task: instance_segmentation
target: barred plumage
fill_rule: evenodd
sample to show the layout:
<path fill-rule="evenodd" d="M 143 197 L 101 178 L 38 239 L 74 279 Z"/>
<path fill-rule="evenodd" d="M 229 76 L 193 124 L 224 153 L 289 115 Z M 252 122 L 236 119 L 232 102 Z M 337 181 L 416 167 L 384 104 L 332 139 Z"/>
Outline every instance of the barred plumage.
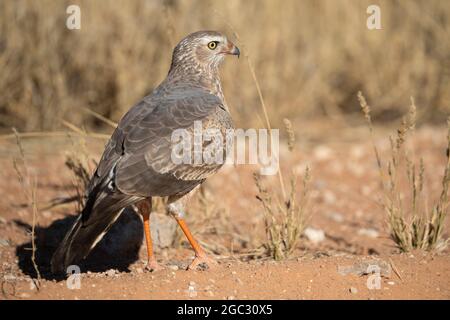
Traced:
<path fill-rule="evenodd" d="M 125 207 L 143 200 L 148 201 L 154 196 L 169 196 L 172 201 L 177 201 L 184 195 L 188 193 L 221 167 L 221 163 L 196 165 L 188 164 L 176 164 L 171 161 L 171 133 L 177 129 L 185 129 L 192 134 L 195 121 L 201 121 L 204 129 L 217 129 L 221 131 L 232 128 L 232 121 L 221 88 L 218 67 L 225 54 L 239 55 L 239 50 L 220 33 L 211 31 L 200 31 L 192 34 L 183 39 L 174 49 L 171 66 L 167 78 L 150 94 L 130 109 L 121 120 L 106 146 L 102 157 L 87 189 L 87 203 L 80 217 L 62 242 L 52 258 L 52 271 L 57 272 L 63 271 L 69 265 L 77 262 L 86 256 L 114 222 Z M 214 50 L 206 46 L 211 42 L 217 42 Z M 201 255 L 196 247 L 196 243 L 192 243 L 197 256 Z M 149 249 L 149 263 L 152 254 Z M 143 213 L 145 222 L 147 212 Z M 225 156 L 228 151 L 224 149 Z"/>

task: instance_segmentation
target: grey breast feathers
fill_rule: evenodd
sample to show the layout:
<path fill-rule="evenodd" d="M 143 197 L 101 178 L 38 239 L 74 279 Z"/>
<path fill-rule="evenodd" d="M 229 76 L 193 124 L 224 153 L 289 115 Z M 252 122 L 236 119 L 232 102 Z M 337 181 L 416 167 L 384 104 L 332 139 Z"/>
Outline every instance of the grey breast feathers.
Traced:
<path fill-rule="evenodd" d="M 177 129 L 184 129 L 193 136 L 194 126 L 194 121 L 201 121 L 203 130 L 211 128 L 220 130 L 224 139 L 226 130 L 233 127 L 231 118 L 218 97 L 199 90 L 190 90 L 173 94 L 165 95 L 163 99 L 145 99 L 139 104 L 132 108 L 122 120 L 112 137 L 106 148 L 96 174 L 100 175 L 107 173 L 104 171 L 114 170 L 115 182 L 116 187 L 123 193 L 136 196 L 166 196 L 183 194 L 188 192 L 221 167 L 222 163 L 203 163 L 199 164 L 187 163 L 174 163 L 171 156 L 173 143 L 172 138 L 172 132 Z M 225 157 L 227 153 L 224 142 L 224 148 L 223 152 Z"/>

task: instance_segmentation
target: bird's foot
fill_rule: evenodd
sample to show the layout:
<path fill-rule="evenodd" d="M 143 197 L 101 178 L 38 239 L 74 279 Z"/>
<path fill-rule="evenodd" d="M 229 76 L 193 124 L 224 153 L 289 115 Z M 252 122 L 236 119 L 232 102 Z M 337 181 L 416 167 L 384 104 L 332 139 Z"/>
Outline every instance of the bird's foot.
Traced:
<path fill-rule="evenodd" d="M 196 255 L 194 259 L 190 265 L 188 266 L 187 270 L 198 270 L 196 269 L 202 270 L 211 269 L 217 266 L 218 265 L 217 261 L 209 257 L 205 254 L 200 254 L 202 255 Z"/>
<path fill-rule="evenodd" d="M 153 272 L 165 269 L 159 265 L 156 260 L 157 259 L 149 259 L 146 265 L 145 269 L 148 271 Z"/>

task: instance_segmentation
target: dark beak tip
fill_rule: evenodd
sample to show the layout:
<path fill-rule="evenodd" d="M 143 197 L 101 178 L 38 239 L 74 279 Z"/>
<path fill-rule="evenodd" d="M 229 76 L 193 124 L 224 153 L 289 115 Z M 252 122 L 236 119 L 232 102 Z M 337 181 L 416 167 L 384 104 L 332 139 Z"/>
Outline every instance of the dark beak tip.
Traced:
<path fill-rule="evenodd" d="M 239 48 L 235 46 L 233 50 L 233 54 L 236 55 L 237 55 L 238 59 L 240 56 L 240 52 Z"/>

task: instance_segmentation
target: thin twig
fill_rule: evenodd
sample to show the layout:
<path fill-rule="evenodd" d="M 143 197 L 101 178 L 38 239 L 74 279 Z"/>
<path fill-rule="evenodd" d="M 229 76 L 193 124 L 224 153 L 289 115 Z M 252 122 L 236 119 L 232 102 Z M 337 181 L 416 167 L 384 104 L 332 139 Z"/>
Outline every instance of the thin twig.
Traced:
<path fill-rule="evenodd" d="M 110 126 L 115 129 L 117 127 L 117 123 L 109 119 L 94 111 L 90 109 L 85 107 L 81 107 L 82 110 L 90 114 L 96 118 L 102 121 Z"/>

